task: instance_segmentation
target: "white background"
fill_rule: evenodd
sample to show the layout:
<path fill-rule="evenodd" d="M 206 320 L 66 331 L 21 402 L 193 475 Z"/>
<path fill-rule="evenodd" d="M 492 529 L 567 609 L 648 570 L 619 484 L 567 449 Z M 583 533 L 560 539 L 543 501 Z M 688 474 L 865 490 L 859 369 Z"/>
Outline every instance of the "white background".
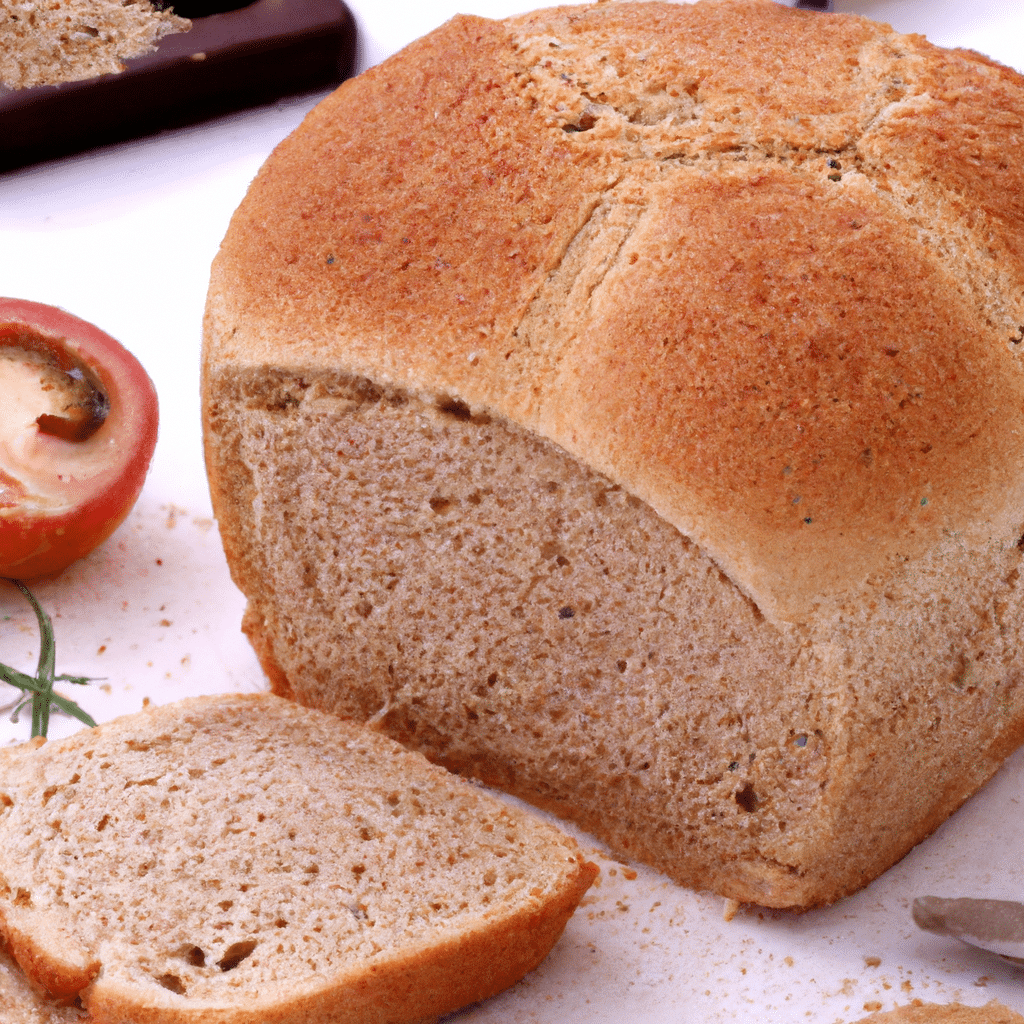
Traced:
<path fill-rule="evenodd" d="M 262 673 L 238 629 L 243 601 L 230 582 L 209 504 L 200 445 L 198 378 L 200 327 L 209 265 L 232 212 L 263 159 L 320 96 L 306 96 L 188 129 L 0 176 L 0 293 L 59 305 L 104 328 L 137 354 L 152 375 L 161 399 L 161 436 L 146 488 L 133 514 L 106 545 L 59 577 L 34 587 L 56 623 L 59 671 L 104 678 L 72 695 L 98 719 L 197 693 L 264 688 Z M 902 862 L 860 894 L 832 908 L 799 916 L 744 910 L 726 924 L 721 899 L 685 891 L 643 868 L 626 869 L 596 850 L 603 875 L 554 952 L 537 972 L 501 997 L 457 1015 L 457 1021 L 518 1022 L 829 1022 L 848 1021 L 913 1000 L 978 1004 L 996 998 L 1024 1013 L 1024 971 L 915 929 L 908 909 L 914 896 L 926 894 L 1024 898 L 1024 753 L 1017 753 L 988 787 Z M 837 10 L 865 14 L 946 45 L 971 46 L 1024 71 L 1024 5 L 1006 0 L 837 0 Z M 536 5 L 524 0 L 349 0 L 360 31 L 358 66 L 362 70 L 458 12 L 501 17 Z M 0 660 L 29 670 L 38 654 L 34 618 L 13 587 L 0 582 Z M 0 718 L 0 745 L 28 737 L 29 717 L 16 724 Z M 74 724 L 56 717 L 51 734 L 66 734 Z"/>

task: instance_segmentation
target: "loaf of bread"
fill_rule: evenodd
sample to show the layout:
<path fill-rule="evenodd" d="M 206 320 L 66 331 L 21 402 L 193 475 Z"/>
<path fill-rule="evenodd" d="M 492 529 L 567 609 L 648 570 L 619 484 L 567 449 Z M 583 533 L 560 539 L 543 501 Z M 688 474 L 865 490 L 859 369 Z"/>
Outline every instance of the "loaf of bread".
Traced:
<path fill-rule="evenodd" d="M 859 17 L 798 11 L 764 0 L 570 6 L 497 21 L 460 16 L 332 94 L 271 155 L 235 214 L 212 271 L 206 318 L 203 381 L 206 457 L 216 515 L 234 578 L 249 600 L 243 624 L 279 694 L 371 723 L 432 759 L 575 820 L 624 855 L 649 862 L 683 884 L 774 907 L 828 904 L 874 879 L 972 795 L 1024 739 L 1024 363 L 1024 79 L 975 53 L 942 49 Z"/>
<path fill-rule="evenodd" d="M 28 978 L 58 999 L 79 1000 L 97 1024 L 268 1024 L 358 1024 L 431 1020 L 507 987 L 537 965 L 551 948 L 597 872 L 570 838 L 375 733 L 266 694 L 199 698 L 129 716 L 61 741 L 27 746 L 0 759 L 0 932 Z"/>
<path fill-rule="evenodd" d="M 123 61 L 152 51 L 160 37 L 188 30 L 191 22 L 144 0 L 0 0 L 0 85 L 15 89 L 87 79 L 124 70 Z"/>
<path fill-rule="evenodd" d="M 918 1002 L 891 1011 L 873 1014 L 863 1019 L 862 1024 L 1024 1024 L 1024 1017 L 994 1000 L 981 1007 L 971 1007 L 958 1004 L 935 1004 Z"/>

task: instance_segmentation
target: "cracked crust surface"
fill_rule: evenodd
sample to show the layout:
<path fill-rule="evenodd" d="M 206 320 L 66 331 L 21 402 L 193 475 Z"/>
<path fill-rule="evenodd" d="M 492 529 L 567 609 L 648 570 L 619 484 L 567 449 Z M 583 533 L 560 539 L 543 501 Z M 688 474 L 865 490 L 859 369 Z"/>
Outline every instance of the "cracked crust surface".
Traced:
<path fill-rule="evenodd" d="M 921 839 L 988 777 L 1022 737 L 1019 540 L 1024 524 L 1021 341 L 1024 336 L 1024 171 L 1011 155 L 1024 138 L 1024 89 L 1019 75 L 971 53 L 944 51 L 855 16 L 822 17 L 761 0 L 708 0 L 691 6 L 651 3 L 553 9 L 499 22 L 459 17 L 325 100 L 267 163 L 235 217 L 214 268 L 207 312 L 203 402 L 212 493 L 233 574 L 250 601 L 245 626 L 277 688 L 309 703 L 369 719 L 435 758 L 561 811 L 688 884 L 780 907 L 827 902 L 863 884 Z"/>
<path fill-rule="evenodd" d="M 94 1022 L 180 1022 L 401 1022 L 433 1019 L 508 987 L 545 957 L 596 874 L 572 839 L 440 769 L 382 736 L 265 694 L 204 697 L 125 717 L 65 740 L 9 752 L 0 762 L 0 930 L 27 976 L 58 998 L 79 998 Z"/>
<path fill-rule="evenodd" d="M 767 3 L 723 1 L 682 8 L 622 5 L 533 15 L 505 25 L 463 18 L 405 52 L 409 79 L 391 83 L 394 64 L 342 88 L 284 145 L 240 214 L 221 264 L 231 263 L 234 340 L 218 327 L 217 361 L 320 366 L 332 361 L 377 380 L 448 392 L 544 435 L 625 486 L 708 551 L 772 619 L 804 620 L 820 602 L 853 597 L 868 576 L 962 534 L 979 543 L 1019 536 L 1024 495 L 1024 453 L 1005 423 L 1020 407 L 1024 264 L 1015 244 L 1024 226 L 1024 175 L 1010 152 L 1024 137 L 1024 100 L 1018 76 L 967 55 L 946 54 L 857 18 L 821 19 Z M 973 122 L 956 162 L 927 142 L 955 116 Z M 985 173 L 941 175 L 978 151 Z M 457 45 L 464 76 L 442 83 L 439 77 Z M 798 72 L 780 73 L 793 50 L 818 56 Z M 953 90 L 957 116 L 932 109 Z M 294 212 L 282 221 L 259 216 L 267 208 Z M 288 200 L 275 191 L 286 181 L 300 190 Z M 316 170 L 346 165 L 339 176 Z"/>

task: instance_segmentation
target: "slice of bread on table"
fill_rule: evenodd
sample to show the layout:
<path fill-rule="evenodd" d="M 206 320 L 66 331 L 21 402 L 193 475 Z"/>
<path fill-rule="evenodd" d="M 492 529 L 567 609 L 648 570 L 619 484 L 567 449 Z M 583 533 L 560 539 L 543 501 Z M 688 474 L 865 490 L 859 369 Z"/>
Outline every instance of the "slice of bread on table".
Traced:
<path fill-rule="evenodd" d="M 1024 160 L 1024 78 L 972 52 L 945 50 L 857 16 L 797 11 L 766 0 L 707 0 L 695 4 L 613 3 L 558 8 L 498 21 L 459 16 L 326 98 L 266 162 L 234 217 L 213 268 L 207 307 L 203 388 L 206 454 L 214 505 L 234 579 L 249 599 L 244 626 L 277 690 L 303 703 L 369 721 L 435 760 L 571 818 L 627 856 L 647 861 L 686 885 L 780 908 L 827 904 L 863 886 L 919 842 L 986 781 L 1024 738 Z"/>
<path fill-rule="evenodd" d="M 46 745 L 29 745 L 0 757 L 0 927 L 12 954 L 31 980 L 59 999 L 80 1001 L 96 1022 L 296 1022 L 400 1022 L 432 1019 L 504 989 L 538 964 L 551 948 L 596 873 L 571 839 L 384 737 L 269 695 L 225 695 L 154 708 Z"/>

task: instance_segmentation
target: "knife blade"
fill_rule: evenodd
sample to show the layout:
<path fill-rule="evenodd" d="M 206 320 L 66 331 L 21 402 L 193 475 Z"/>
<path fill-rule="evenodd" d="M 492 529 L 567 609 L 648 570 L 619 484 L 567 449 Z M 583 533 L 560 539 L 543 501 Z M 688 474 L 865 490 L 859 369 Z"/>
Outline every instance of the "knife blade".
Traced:
<path fill-rule="evenodd" d="M 924 896 L 914 900 L 912 910 L 914 922 L 922 929 L 931 933 L 953 937 L 965 943 L 994 953 L 1011 963 L 1024 967 L 1024 904 L 1013 901 L 972 898 L 945 898 L 933 896 Z"/>

